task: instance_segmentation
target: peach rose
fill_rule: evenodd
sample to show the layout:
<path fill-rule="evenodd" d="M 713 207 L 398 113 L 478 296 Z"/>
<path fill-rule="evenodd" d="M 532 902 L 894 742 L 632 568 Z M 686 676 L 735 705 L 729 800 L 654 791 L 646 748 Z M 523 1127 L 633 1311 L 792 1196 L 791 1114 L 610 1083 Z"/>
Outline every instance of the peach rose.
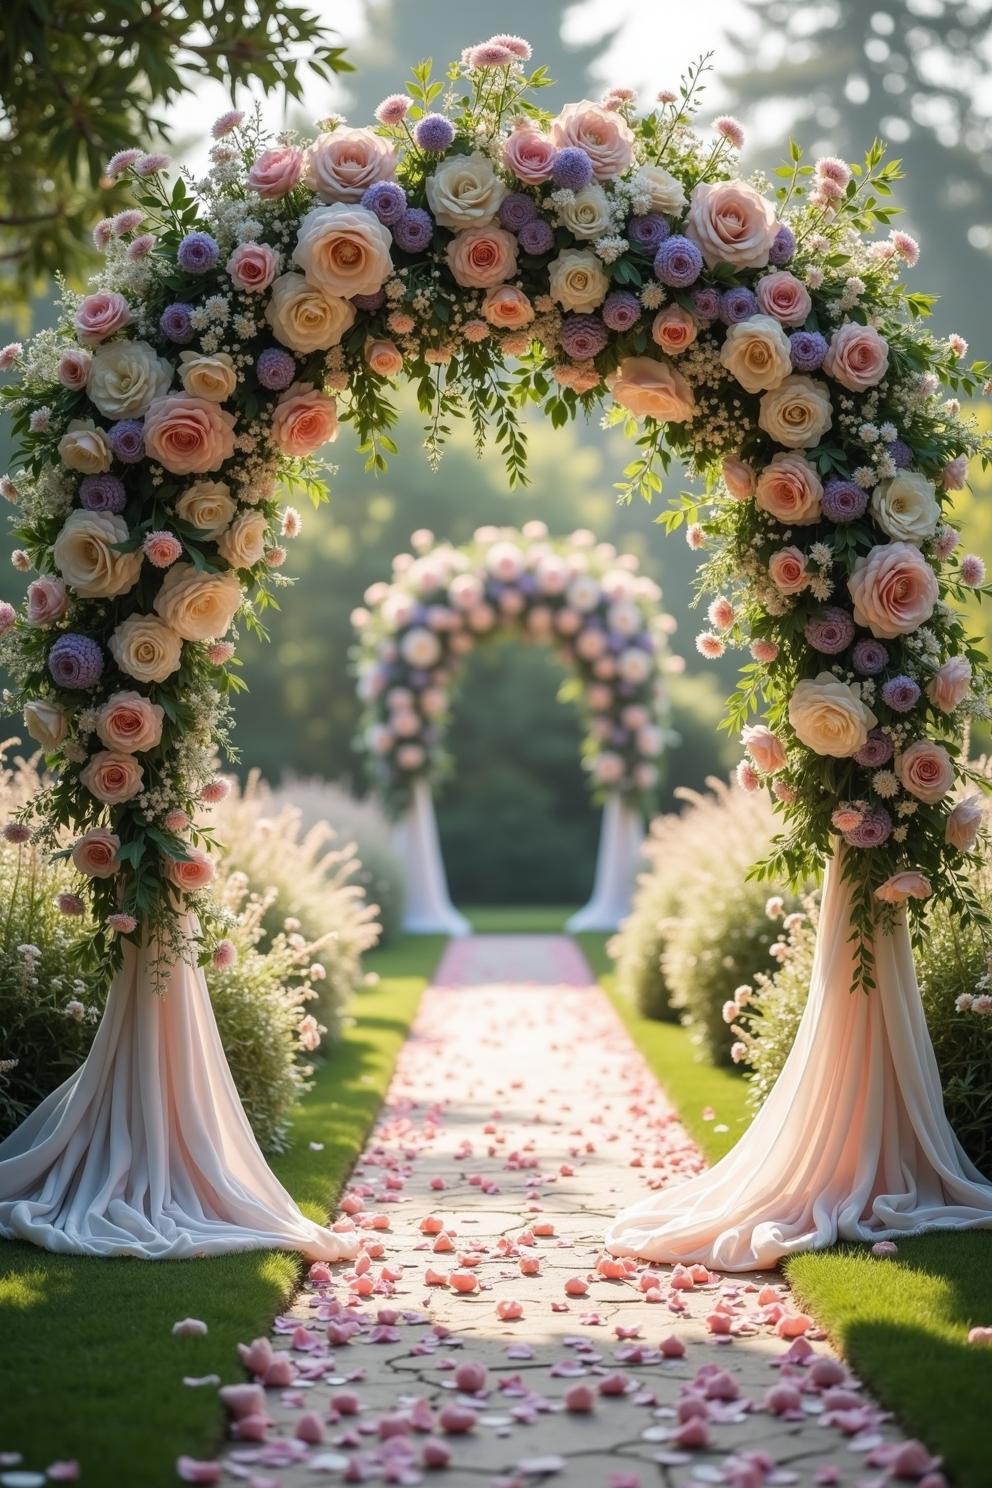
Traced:
<path fill-rule="evenodd" d="M 234 569 L 249 569 L 259 562 L 264 555 L 268 521 L 263 512 L 250 510 L 240 514 L 217 539 L 218 552 Z"/>
<path fill-rule="evenodd" d="M 929 879 L 919 872 L 905 870 L 892 875 L 876 888 L 874 897 L 883 902 L 894 905 L 899 905 L 910 899 L 925 900 L 932 895 L 932 886 Z"/>
<path fill-rule="evenodd" d="M 183 562 L 175 565 L 167 571 L 154 601 L 154 610 L 178 637 L 190 641 L 202 641 L 224 637 L 244 597 L 240 584 L 234 573 L 213 574 L 200 572 L 192 564 Z"/>
<path fill-rule="evenodd" d="M 357 203 L 369 187 L 380 181 L 393 178 L 396 164 L 396 146 L 367 127 L 355 128 L 340 126 L 331 132 L 321 134 L 307 149 L 305 164 L 306 181 L 320 198 L 327 203 Z"/>
<path fill-rule="evenodd" d="M 972 674 L 971 664 L 966 657 L 956 656 L 945 661 L 931 679 L 927 687 L 927 695 L 931 703 L 942 712 L 951 713 L 969 693 Z"/>
<path fill-rule="evenodd" d="M 525 185 L 539 185 L 550 178 L 556 152 L 555 144 L 551 138 L 528 124 L 522 123 L 513 129 L 503 145 L 502 160 L 507 171 Z"/>
<path fill-rule="evenodd" d="M 600 259 L 593 251 L 582 249 L 563 249 L 549 265 L 549 288 L 551 296 L 564 310 L 585 313 L 595 310 L 604 300 L 610 283 Z"/>
<path fill-rule="evenodd" d="M 822 484 L 816 471 L 800 452 L 789 451 L 777 453 L 757 478 L 755 493 L 756 504 L 778 521 L 788 526 L 801 526 L 816 523 L 821 517 Z"/>
<path fill-rule="evenodd" d="M 111 635 L 108 646 L 120 670 L 137 681 L 146 684 L 164 681 L 180 668 L 182 655 L 182 639 L 170 627 L 154 616 L 135 614 L 124 620 Z"/>
<path fill-rule="evenodd" d="M 550 128 L 552 140 L 558 148 L 577 147 L 585 151 L 592 160 L 594 177 L 600 181 L 621 176 L 628 168 L 633 158 L 634 138 L 632 131 L 622 115 L 588 99 L 566 105 L 551 123 Z"/>
<path fill-rule="evenodd" d="M 122 341 L 99 347 L 93 355 L 86 388 L 89 399 L 105 417 L 115 419 L 139 417 L 145 413 L 150 403 L 167 391 L 172 381 L 173 369 L 170 362 L 157 354 L 151 346 L 141 341 Z"/>
<path fill-rule="evenodd" d="M 452 155 L 440 161 L 425 185 L 428 204 L 438 224 L 455 231 L 469 227 L 487 225 L 493 221 L 508 188 L 496 174 L 488 157 L 479 150 L 467 155 Z"/>
<path fill-rule="evenodd" d="M 811 295 L 801 281 L 788 271 L 780 270 L 763 277 L 758 282 L 755 290 L 760 309 L 766 315 L 785 325 L 798 327 L 804 324 L 812 309 Z"/>
<path fill-rule="evenodd" d="M 338 201 L 335 205 L 315 208 L 302 219 L 292 257 L 311 283 L 319 287 L 328 295 L 344 297 L 376 294 L 391 273 L 391 234 L 373 213 L 360 206 L 350 206 Z"/>
<path fill-rule="evenodd" d="M 681 182 L 669 172 L 659 165 L 644 164 L 640 167 L 634 177 L 633 184 L 636 189 L 647 194 L 650 199 L 650 211 L 672 217 L 679 217 L 688 202 Z"/>
<path fill-rule="evenodd" d="M 102 705 L 97 714 L 96 731 L 101 742 L 107 750 L 120 754 L 144 753 L 156 748 L 161 742 L 165 710 L 136 691 L 117 691 Z"/>
<path fill-rule="evenodd" d="M 837 758 L 850 758 L 865 744 L 869 731 L 877 722 L 876 716 L 862 701 L 855 690 L 828 672 L 822 672 L 814 679 L 807 679 L 797 684 L 789 703 L 789 719 L 798 739 L 817 754 Z"/>
<path fill-rule="evenodd" d="M 187 857 L 185 861 L 172 858 L 164 859 L 165 875 L 169 882 L 186 894 L 193 893 L 208 886 L 215 876 L 215 866 L 212 860 L 202 849 L 191 846 L 186 849 Z"/>
<path fill-rule="evenodd" d="M 272 328 L 277 339 L 292 350 L 306 354 L 336 346 L 354 323 L 356 316 L 355 308 L 348 299 L 326 293 L 320 286 L 311 283 L 301 274 L 289 272 L 275 280 L 265 311 L 265 318 Z"/>
<path fill-rule="evenodd" d="M 900 781 L 907 792 L 926 804 L 935 804 L 943 799 L 953 787 L 955 776 L 955 766 L 945 747 L 928 740 L 918 740 L 905 749 L 898 758 L 896 768 Z"/>
<path fill-rule="evenodd" d="M 701 182 L 693 189 L 689 214 L 685 230 L 687 236 L 698 245 L 709 268 L 728 263 L 738 269 L 765 267 L 778 227 L 774 205 L 745 181 L 732 180 L 710 183 Z"/>
<path fill-rule="evenodd" d="M 31 738 L 47 752 L 55 751 L 65 739 L 68 731 L 68 722 L 65 710 L 62 706 L 48 699 L 35 699 L 25 704 L 23 714 L 25 727 Z"/>
<path fill-rule="evenodd" d="M 755 393 L 776 388 L 791 374 L 790 342 L 778 321 L 767 315 L 757 315 L 729 327 L 720 353 L 721 362 L 741 386 L 750 392 Z"/>
<path fill-rule="evenodd" d="M 530 300 L 523 291 L 513 286 L 503 284 L 488 289 L 483 302 L 482 313 L 488 323 L 500 329 L 516 330 L 524 328 L 534 320 L 534 310 Z"/>
<path fill-rule="evenodd" d="M 214 539 L 223 532 L 235 515 L 236 506 L 227 483 L 214 481 L 198 481 L 189 487 L 177 501 L 175 509 L 177 517 L 191 526 L 208 539 Z"/>
<path fill-rule="evenodd" d="M 290 146 L 281 146 L 264 151 L 253 163 L 248 171 L 247 188 L 265 200 L 274 200 L 287 195 L 296 185 L 302 173 L 304 162 L 303 150 Z"/>
<path fill-rule="evenodd" d="M 945 841 L 960 851 L 971 851 L 977 842 L 983 823 L 985 811 L 984 804 L 980 796 L 976 793 L 965 797 L 958 801 L 949 814 L 945 828 Z"/>
<path fill-rule="evenodd" d="M 131 309 L 122 295 L 113 291 L 87 294 L 80 303 L 74 315 L 74 326 L 79 341 L 88 346 L 95 345 L 115 334 L 131 321 Z"/>
<path fill-rule="evenodd" d="M 126 542 L 130 535 L 126 521 L 120 515 L 76 509 L 69 514 L 53 546 L 54 563 L 67 585 L 78 595 L 85 598 L 113 598 L 128 592 L 136 584 L 143 562 L 142 550 L 129 553 L 115 552 L 115 545 Z"/>
<path fill-rule="evenodd" d="M 390 378 L 398 375 L 403 369 L 403 355 L 392 340 L 368 338 L 365 343 L 364 354 L 367 365 L 379 376 Z"/>
<path fill-rule="evenodd" d="M 939 596 L 939 587 L 935 574 L 915 546 L 904 542 L 891 542 L 872 549 L 866 557 L 859 558 L 847 583 L 854 605 L 853 617 L 856 624 L 868 628 L 875 637 L 886 639 L 913 632 L 930 619 Z"/>
<path fill-rule="evenodd" d="M 294 457 L 307 455 L 336 438 L 338 425 L 335 400 L 316 390 L 295 382 L 281 398 L 273 413 L 271 435 L 273 442 L 283 454 Z"/>
<path fill-rule="evenodd" d="M 235 416 L 204 398 L 176 393 L 155 400 L 147 412 L 144 429 L 146 451 L 149 458 L 156 461 L 172 474 L 200 473 L 217 469 L 234 455 Z"/>
<path fill-rule="evenodd" d="M 27 591 L 26 616 L 29 624 L 38 627 L 48 626 L 64 616 L 68 609 L 68 598 L 64 584 L 60 579 L 48 576 L 41 576 L 29 584 Z"/>
<path fill-rule="evenodd" d="M 629 357 L 621 362 L 610 383 L 614 400 L 638 417 L 649 416 L 659 421 L 681 423 L 693 417 L 696 411 L 692 390 L 685 378 L 666 360 L 650 357 Z"/>
<path fill-rule="evenodd" d="M 752 467 L 735 456 L 726 456 L 722 462 L 722 477 L 729 493 L 734 500 L 741 501 L 747 500 L 753 495 L 756 488 L 756 476 Z"/>
<path fill-rule="evenodd" d="M 183 350 L 180 355 L 179 377 L 185 392 L 190 395 L 204 399 L 209 402 L 222 403 L 232 396 L 238 384 L 238 380 L 232 357 L 226 353 L 215 353 L 208 355 Z"/>
<path fill-rule="evenodd" d="M 117 805 L 132 799 L 142 791 L 144 778 L 143 770 L 132 754 L 101 751 L 93 756 L 80 774 L 80 781 L 95 799 L 106 805 Z"/>
<path fill-rule="evenodd" d="M 805 554 L 794 545 L 780 550 L 771 555 L 768 566 L 769 575 L 776 588 L 783 594 L 792 594 L 800 592 L 807 586 L 807 562 Z"/>
<path fill-rule="evenodd" d="M 227 261 L 226 268 L 235 288 L 245 293 L 260 293 L 272 284 L 279 267 L 280 255 L 271 245 L 249 242 L 238 245 Z"/>
<path fill-rule="evenodd" d="M 105 828 L 94 828 L 83 834 L 74 845 L 71 855 L 72 861 L 77 870 L 92 878 L 109 878 L 118 872 L 120 865 L 117 855 L 121 844 L 118 836 Z"/>
<path fill-rule="evenodd" d="M 498 226 L 476 226 L 457 232 L 447 245 L 446 256 L 449 269 L 458 284 L 467 288 L 486 288 L 504 282 L 515 274 L 517 265 L 517 240 L 513 234 Z"/>
<path fill-rule="evenodd" d="M 832 414 L 829 393 L 823 382 L 804 375 L 791 375 L 775 388 L 764 393 L 760 402 L 758 424 L 772 439 L 788 448 L 808 448 L 816 445 L 832 424 Z"/>
<path fill-rule="evenodd" d="M 879 383 L 885 376 L 888 366 L 888 343 L 874 327 L 849 322 L 841 326 L 833 333 L 823 365 L 824 372 L 851 391 L 862 391 Z"/>
<path fill-rule="evenodd" d="M 777 735 L 764 724 L 746 725 L 742 733 L 741 742 L 757 769 L 763 773 L 773 775 L 784 769 L 787 764 L 787 753 L 784 745 Z"/>
<path fill-rule="evenodd" d="M 688 348 L 697 339 L 698 329 L 694 316 L 679 305 L 673 304 L 661 311 L 655 316 L 652 326 L 652 338 L 668 355 L 677 355 Z"/>
<path fill-rule="evenodd" d="M 71 420 L 66 431 L 58 442 L 58 451 L 61 459 L 68 468 L 88 475 L 108 472 L 112 461 L 112 453 L 104 431 L 89 419 Z"/>

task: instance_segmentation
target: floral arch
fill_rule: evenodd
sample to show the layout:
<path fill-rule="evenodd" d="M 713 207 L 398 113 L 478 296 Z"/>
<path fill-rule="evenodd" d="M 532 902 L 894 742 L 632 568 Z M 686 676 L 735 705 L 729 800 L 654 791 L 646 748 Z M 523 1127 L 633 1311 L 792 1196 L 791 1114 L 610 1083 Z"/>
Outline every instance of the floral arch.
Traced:
<path fill-rule="evenodd" d="M 468 925 L 450 904 L 433 816 L 430 790 L 447 770 L 444 741 L 452 688 L 465 655 L 481 641 L 500 632 L 554 645 L 572 673 L 565 690 L 579 702 L 587 728 L 582 755 L 594 793 L 606 803 L 596 880 L 590 902 L 574 918 L 574 929 L 614 929 L 627 909 L 640 846 L 642 818 L 654 798 L 667 731 L 666 668 L 673 663 L 666 646 L 674 623 L 660 608 L 661 590 L 639 571 L 635 555 L 620 553 L 585 529 L 554 540 L 543 522 L 531 521 L 521 529 L 480 527 L 470 543 L 457 547 L 421 530 L 410 539 L 413 551 L 394 558 L 392 582 L 373 585 L 352 617 L 358 639 L 355 662 L 359 696 L 366 706 L 358 745 L 368 756 L 375 785 L 389 806 L 403 814 L 399 840 L 407 865 L 411 896 L 405 926 L 413 931 L 464 933 Z"/>

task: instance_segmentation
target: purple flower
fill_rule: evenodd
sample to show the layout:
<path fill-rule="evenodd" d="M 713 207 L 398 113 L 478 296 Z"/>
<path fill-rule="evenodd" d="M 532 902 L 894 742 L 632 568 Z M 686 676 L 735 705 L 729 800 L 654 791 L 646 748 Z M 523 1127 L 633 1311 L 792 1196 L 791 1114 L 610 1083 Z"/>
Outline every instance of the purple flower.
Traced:
<path fill-rule="evenodd" d="M 56 684 L 66 689 L 83 690 L 93 687 L 100 679 L 104 663 L 103 652 L 99 644 L 90 637 L 74 633 L 67 633 L 58 638 L 51 649 L 48 658 L 48 669 Z"/>
<path fill-rule="evenodd" d="M 792 259 L 796 249 L 796 242 L 795 237 L 791 229 L 783 224 L 778 229 L 769 251 L 769 263 L 778 266 L 784 265 Z"/>
<path fill-rule="evenodd" d="M 893 710 L 901 713 L 910 711 L 918 702 L 920 695 L 920 687 L 914 679 L 904 674 L 900 674 L 886 681 L 881 690 L 882 701 Z"/>
<path fill-rule="evenodd" d="M 859 848 L 872 848 L 883 845 L 888 839 L 892 830 L 892 820 L 887 810 L 880 806 L 868 808 L 859 826 L 843 834 L 845 840 L 848 845 Z"/>
<path fill-rule="evenodd" d="M 737 324 L 750 318 L 758 313 L 758 302 L 753 292 L 745 287 L 739 286 L 723 292 L 720 297 L 720 318 L 727 325 Z"/>
<path fill-rule="evenodd" d="M 648 253 L 655 254 L 662 243 L 668 239 L 671 233 L 670 224 L 664 216 L 654 213 L 632 216 L 627 223 L 627 237 L 632 244 Z"/>
<path fill-rule="evenodd" d="M 548 253 L 554 245 L 554 235 L 550 225 L 544 220 L 539 218 L 525 224 L 521 229 L 518 235 L 518 241 L 521 248 L 526 254 L 538 256 Z"/>
<path fill-rule="evenodd" d="M 911 466 L 913 459 L 913 452 L 911 448 L 904 440 L 898 438 L 885 446 L 887 453 L 897 468 L 906 469 Z"/>
<path fill-rule="evenodd" d="M 161 315 L 159 324 L 162 332 L 172 342 L 182 345 L 189 343 L 194 335 L 191 318 L 193 306 L 178 301 L 167 307 Z"/>
<path fill-rule="evenodd" d="M 846 610 L 835 606 L 826 606 L 807 622 L 804 632 L 807 641 L 816 651 L 829 655 L 834 655 L 843 651 L 850 645 L 855 633 L 855 627 L 851 616 Z"/>
<path fill-rule="evenodd" d="M 577 192 L 590 183 L 593 176 L 593 162 L 585 150 L 574 146 L 567 146 L 556 151 L 552 167 L 552 180 L 560 188 Z"/>
<path fill-rule="evenodd" d="M 406 208 L 407 203 L 405 190 L 395 181 L 378 181 L 366 190 L 361 199 L 361 205 L 375 215 L 382 224 L 390 226 L 399 220 Z"/>
<path fill-rule="evenodd" d="M 693 291 L 692 299 L 694 312 L 699 319 L 706 321 L 711 321 L 717 319 L 720 313 L 720 296 L 719 291 L 711 287 L 703 287 Z"/>
<path fill-rule="evenodd" d="M 260 384 L 270 391 L 282 391 L 291 384 L 296 374 L 296 362 L 290 353 L 280 348 L 270 347 L 262 351 L 256 361 L 256 370 Z"/>
<path fill-rule="evenodd" d="M 876 676 L 885 669 L 889 659 L 887 648 L 874 638 L 865 637 L 857 642 L 852 652 L 851 662 L 856 672 L 863 676 Z"/>
<path fill-rule="evenodd" d="M 108 441 L 114 454 L 123 464 L 138 464 L 144 457 L 145 449 L 144 445 L 143 420 L 137 419 L 128 419 L 113 423 L 108 432 Z"/>
<path fill-rule="evenodd" d="M 789 335 L 791 362 L 795 370 L 802 373 L 814 371 L 820 368 L 828 348 L 826 338 L 818 332 L 810 332 L 799 330 Z"/>
<path fill-rule="evenodd" d="M 655 275 L 663 283 L 674 288 L 687 287 L 695 282 L 702 270 L 703 264 L 702 254 L 695 243 L 680 235 L 671 235 L 662 243 L 655 256 L 653 266 Z"/>
<path fill-rule="evenodd" d="M 424 116 L 414 127 L 414 140 L 419 149 L 431 153 L 440 153 L 450 146 L 455 136 L 454 126 L 444 115 L 433 113 Z"/>
<path fill-rule="evenodd" d="M 186 235 L 179 244 L 177 252 L 177 261 L 180 267 L 188 273 L 197 274 L 206 273 L 217 264 L 219 256 L 219 244 L 210 234 L 200 231 L 195 231 Z"/>
<path fill-rule="evenodd" d="M 837 479 L 833 479 L 825 483 L 822 500 L 822 509 L 828 519 L 840 524 L 849 523 L 861 517 L 867 508 L 868 498 L 864 490 L 851 481 Z"/>
<path fill-rule="evenodd" d="M 620 332 L 628 331 L 640 317 L 641 307 L 638 297 L 628 290 L 615 290 L 608 295 L 602 307 L 602 319 L 609 329 Z"/>
<path fill-rule="evenodd" d="M 875 768 L 885 765 L 892 758 L 894 751 L 893 745 L 889 735 L 882 730 L 877 728 L 870 730 L 865 743 L 854 755 L 855 762 L 864 767 Z"/>
<path fill-rule="evenodd" d="M 539 214 L 534 199 L 522 192 L 510 192 L 501 202 L 498 215 L 501 225 L 505 228 L 516 233 L 526 224 L 535 220 Z"/>
<path fill-rule="evenodd" d="M 373 312 L 381 308 L 385 303 L 385 292 L 381 289 L 373 293 L 355 295 L 351 297 L 351 302 L 358 310 Z"/>
<path fill-rule="evenodd" d="M 95 512 L 106 512 L 116 514 L 123 512 L 127 504 L 127 497 L 124 485 L 119 477 L 109 474 L 100 474 L 85 476 L 80 484 L 78 493 L 81 506 L 87 510 Z"/>
<path fill-rule="evenodd" d="M 415 207 L 406 209 L 392 229 L 394 239 L 398 247 L 405 252 L 421 252 L 430 244 L 434 227 L 433 219 L 425 209 Z"/>
<path fill-rule="evenodd" d="M 605 348 L 609 338 L 607 328 L 598 316 L 591 314 L 570 314 L 564 318 L 559 338 L 561 346 L 569 356 L 579 360 L 588 360 Z"/>

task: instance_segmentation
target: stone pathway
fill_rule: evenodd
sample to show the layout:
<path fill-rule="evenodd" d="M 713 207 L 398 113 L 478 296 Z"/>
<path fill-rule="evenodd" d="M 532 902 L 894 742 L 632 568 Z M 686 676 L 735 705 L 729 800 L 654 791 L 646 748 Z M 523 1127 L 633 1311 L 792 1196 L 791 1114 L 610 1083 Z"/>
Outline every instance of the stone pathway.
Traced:
<path fill-rule="evenodd" d="M 186 1482 L 247 1482 L 253 1488 L 296 1488 L 324 1481 L 520 1485 L 546 1480 L 579 1488 L 640 1488 L 708 1484 L 763 1488 L 789 1484 L 875 1488 L 899 1480 L 940 1488 L 944 1480 L 920 1444 L 904 1441 L 791 1300 L 778 1274 L 723 1278 L 700 1267 L 650 1268 L 605 1257 L 599 1241 L 607 1218 L 646 1190 L 693 1174 L 704 1163 L 572 943 L 563 937 L 477 937 L 451 944 L 404 1048 L 381 1116 L 343 1197 L 342 1210 L 364 1233 L 365 1251 L 352 1271 L 315 1265 L 290 1314 L 276 1320 L 273 1336 L 243 1347 L 239 1382 L 222 1390 L 232 1438 L 219 1462 L 178 1464 Z"/>

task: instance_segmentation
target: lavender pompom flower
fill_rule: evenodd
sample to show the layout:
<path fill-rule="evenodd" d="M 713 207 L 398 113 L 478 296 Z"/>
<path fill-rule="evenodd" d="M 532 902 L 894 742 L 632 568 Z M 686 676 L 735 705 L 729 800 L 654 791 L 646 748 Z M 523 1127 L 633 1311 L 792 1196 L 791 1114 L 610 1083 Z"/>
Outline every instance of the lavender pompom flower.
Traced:
<path fill-rule="evenodd" d="M 115 514 L 123 512 L 127 504 L 127 497 L 124 485 L 118 476 L 109 474 L 87 475 L 81 481 L 78 492 L 80 504 L 84 509 L 94 512 L 105 512 Z"/>
<path fill-rule="evenodd" d="M 609 329 L 619 332 L 628 331 L 641 316 L 641 306 L 638 297 L 630 291 L 617 290 L 610 293 L 604 302 L 601 312 L 603 321 Z"/>
<path fill-rule="evenodd" d="M 859 765 L 869 768 L 876 768 L 886 764 L 893 757 L 894 749 L 890 736 L 882 730 L 877 728 L 869 731 L 865 744 L 855 753 L 854 758 Z"/>
<path fill-rule="evenodd" d="M 656 277 L 663 283 L 674 288 L 687 287 L 697 280 L 703 268 L 703 258 L 698 246 L 690 240 L 680 235 L 671 235 L 662 243 L 655 256 L 653 266 Z"/>
<path fill-rule="evenodd" d="M 407 203 L 405 190 L 395 181 L 378 181 L 366 190 L 361 199 L 361 205 L 375 215 L 382 224 L 390 226 L 397 222 L 406 209 Z"/>
<path fill-rule="evenodd" d="M 880 642 L 872 638 L 865 637 L 857 642 L 852 652 L 851 660 L 855 671 L 862 676 L 875 676 L 882 672 L 889 662 L 888 649 Z"/>
<path fill-rule="evenodd" d="M 795 254 L 796 248 L 796 240 L 791 228 L 782 223 L 778 229 L 769 251 L 769 262 L 776 266 L 781 266 L 789 262 Z"/>
<path fill-rule="evenodd" d="M 704 287 L 694 290 L 692 296 L 693 310 L 698 319 L 705 321 L 712 321 L 718 319 L 720 312 L 720 292 L 712 287 Z"/>
<path fill-rule="evenodd" d="M 159 323 L 160 329 L 167 339 L 179 345 L 186 344 L 193 340 L 192 313 L 193 307 L 186 303 L 176 302 L 166 308 L 162 313 Z"/>
<path fill-rule="evenodd" d="M 882 701 L 895 712 L 904 713 L 910 711 L 919 700 L 921 691 L 916 681 L 907 675 L 901 674 L 886 681 L 881 690 Z"/>
<path fill-rule="evenodd" d="M 177 252 L 177 262 L 186 273 L 198 274 L 206 273 L 217 264 L 219 257 L 219 245 L 211 235 L 202 231 L 195 231 L 188 234 L 180 241 Z"/>
<path fill-rule="evenodd" d="M 102 673 L 104 664 L 103 649 L 91 637 L 74 633 L 68 633 L 59 637 L 51 648 L 48 658 L 48 669 L 56 684 L 66 689 L 85 690 L 97 685 Z"/>
<path fill-rule="evenodd" d="M 883 845 L 888 840 L 892 830 L 892 820 L 887 810 L 880 806 L 874 806 L 867 810 L 858 826 L 843 834 L 846 843 L 852 847 L 868 849 Z"/>
<path fill-rule="evenodd" d="M 628 239 L 634 246 L 648 253 L 655 254 L 658 249 L 671 235 L 671 226 L 665 217 L 656 213 L 632 216 L 627 223 L 626 231 Z"/>
<path fill-rule="evenodd" d="M 727 325 L 734 325 L 751 318 L 758 313 L 758 302 L 753 292 L 742 285 L 723 292 L 720 297 L 720 318 Z"/>
<path fill-rule="evenodd" d="M 537 205 L 531 197 L 522 192 L 510 192 L 501 202 L 498 215 L 500 224 L 506 229 L 516 233 L 528 223 L 534 221 L 538 216 Z"/>
<path fill-rule="evenodd" d="M 897 469 L 907 469 L 913 464 L 913 452 L 911 448 L 904 440 L 898 438 L 885 445 L 886 452 Z"/>
<path fill-rule="evenodd" d="M 549 224 L 540 217 L 525 224 L 519 231 L 518 240 L 521 249 L 528 255 L 539 256 L 550 252 L 554 244 L 554 234 Z"/>
<path fill-rule="evenodd" d="M 434 223 L 430 213 L 422 208 L 407 208 L 392 229 L 394 239 L 398 247 L 405 252 L 422 252 L 430 243 L 433 235 Z"/>
<path fill-rule="evenodd" d="M 843 651 L 850 645 L 855 633 L 855 627 L 851 615 L 845 610 L 836 606 L 826 606 L 808 621 L 804 629 L 805 638 L 812 648 L 821 653 L 829 655 L 836 655 Z"/>
<path fill-rule="evenodd" d="M 418 148 L 428 153 L 440 153 L 447 149 L 455 138 L 455 128 L 443 114 L 432 113 L 426 115 L 416 123 L 413 133 L 414 140 Z"/>
<path fill-rule="evenodd" d="M 818 370 L 821 366 L 828 349 L 826 338 L 818 332 L 809 332 L 800 330 L 792 333 L 789 337 L 791 363 L 796 372 L 806 373 Z"/>
<path fill-rule="evenodd" d="M 262 351 L 256 360 L 256 370 L 260 384 L 270 391 L 282 391 L 292 383 L 296 374 L 296 362 L 290 353 L 280 348 L 270 347 Z"/>
<path fill-rule="evenodd" d="M 143 419 L 125 419 L 117 422 L 111 426 L 108 432 L 108 441 L 114 454 L 123 464 L 138 464 L 144 458 L 145 448 L 144 444 Z"/>
<path fill-rule="evenodd" d="M 598 316 L 591 314 L 571 314 L 564 317 L 559 338 L 561 346 L 570 357 L 579 360 L 588 360 L 604 349 L 609 339 L 607 328 Z"/>
<path fill-rule="evenodd" d="M 593 175 L 593 161 L 584 149 L 574 146 L 566 146 L 556 152 L 552 166 L 552 179 L 559 188 L 578 192 L 592 181 Z"/>
<path fill-rule="evenodd" d="M 867 508 L 868 500 L 867 493 L 852 481 L 834 479 L 825 483 L 822 500 L 822 510 L 829 520 L 839 524 L 850 523 L 860 518 Z"/>

